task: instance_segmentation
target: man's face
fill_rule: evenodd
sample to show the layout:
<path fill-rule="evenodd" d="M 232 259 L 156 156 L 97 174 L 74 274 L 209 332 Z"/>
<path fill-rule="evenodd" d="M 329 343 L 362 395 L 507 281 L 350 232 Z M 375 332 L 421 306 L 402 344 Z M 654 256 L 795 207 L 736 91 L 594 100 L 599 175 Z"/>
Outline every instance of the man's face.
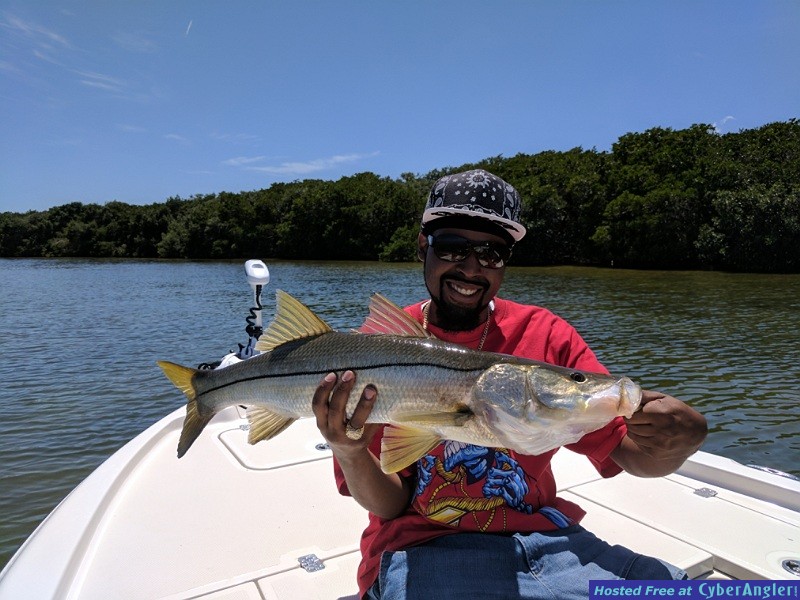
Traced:
<path fill-rule="evenodd" d="M 455 331 L 462 331 L 474 329 L 485 319 L 487 306 L 497 293 L 502 283 L 506 267 L 492 268 L 482 266 L 473 251 L 464 260 L 457 262 L 449 262 L 438 257 L 424 235 L 420 234 L 418 239 L 420 256 L 424 262 L 425 283 L 432 299 L 432 304 L 429 314 L 431 322 L 444 329 Z M 435 231 L 432 236 L 455 235 L 474 243 L 488 242 L 506 246 L 503 238 L 487 233 L 464 229 L 443 228 Z"/>

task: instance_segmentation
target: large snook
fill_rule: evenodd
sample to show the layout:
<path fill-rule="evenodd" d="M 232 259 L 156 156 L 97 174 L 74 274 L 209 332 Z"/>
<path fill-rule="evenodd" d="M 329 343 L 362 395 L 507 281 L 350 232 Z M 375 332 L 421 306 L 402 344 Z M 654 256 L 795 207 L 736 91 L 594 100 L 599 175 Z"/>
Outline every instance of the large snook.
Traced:
<path fill-rule="evenodd" d="M 381 465 L 385 472 L 397 471 L 418 460 L 444 439 L 491 447 L 503 447 L 527 454 L 538 454 L 577 440 L 587 433 L 600 428 L 619 415 L 630 417 L 640 404 L 641 389 L 629 379 L 576 371 L 513 356 L 472 350 L 430 337 L 412 317 L 380 295 L 373 296 L 364 330 L 376 333 L 344 333 L 335 331 L 301 303 L 285 292 L 278 291 L 276 316 L 259 341 L 260 355 L 219 370 L 198 370 L 163 361 L 158 362 L 166 374 L 188 397 L 187 412 L 178 447 L 178 457 L 183 456 L 208 422 L 218 411 L 233 405 L 248 405 L 249 443 L 272 438 L 300 418 L 312 416 L 311 397 L 326 373 L 341 373 L 349 369 L 357 373 L 359 385 L 373 383 L 379 391 L 369 422 L 392 424 L 383 437 Z M 351 415 L 359 396 L 353 394 L 346 412 Z"/>

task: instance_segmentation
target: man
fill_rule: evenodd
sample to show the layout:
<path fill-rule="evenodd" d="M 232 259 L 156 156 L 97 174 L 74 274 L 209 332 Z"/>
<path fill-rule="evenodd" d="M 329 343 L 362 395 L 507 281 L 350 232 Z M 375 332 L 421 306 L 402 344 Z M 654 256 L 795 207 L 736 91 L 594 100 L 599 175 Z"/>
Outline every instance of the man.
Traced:
<path fill-rule="evenodd" d="M 416 466 L 391 475 L 382 472 L 378 461 L 383 425 L 364 424 L 381 390 L 367 384 L 352 415 L 345 415 L 345 405 L 355 385 L 355 374 L 347 370 L 339 380 L 333 372 L 325 377 L 314 395 L 313 407 L 318 427 L 332 448 L 337 482 L 341 493 L 352 495 L 369 513 L 369 523 L 361 539 L 362 560 L 358 576 L 361 595 L 368 598 L 587 598 L 589 579 L 665 579 L 686 577 L 684 572 L 663 562 L 599 540 L 578 524 L 585 513 L 576 505 L 558 497 L 549 461 L 556 450 L 537 456 L 525 456 L 506 449 L 444 442 L 417 462 Z M 573 327 L 544 308 L 520 305 L 497 297 L 513 245 L 526 234 L 519 220 L 521 197 L 511 185 L 482 169 L 442 177 L 433 187 L 423 216 L 418 250 L 430 299 L 405 309 L 438 338 L 473 348 L 516 355 L 590 372 L 608 373 Z M 704 417 L 678 400 L 660 393 L 645 391 L 641 409 L 630 419 L 619 418 L 567 447 L 586 456 L 603 476 L 610 477 L 624 470 L 638 476 L 661 476 L 675 471 L 703 442 L 707 429 Z"/>

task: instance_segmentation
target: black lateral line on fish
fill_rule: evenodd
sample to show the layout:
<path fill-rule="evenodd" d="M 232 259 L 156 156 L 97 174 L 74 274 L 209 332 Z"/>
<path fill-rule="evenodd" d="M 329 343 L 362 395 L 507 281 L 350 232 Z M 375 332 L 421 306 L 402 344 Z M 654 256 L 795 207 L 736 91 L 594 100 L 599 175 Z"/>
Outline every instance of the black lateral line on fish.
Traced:
<path fill-rule="evenodd" d="M 303 371 L 266 374 L 244 378 L 204 390 L 197 395 L 198 398 L 209 393 L 218 391 L 241 383 L 255 381 L 263 379 L 279 378 L 308 375 L 326 375 L 336 370 L 334 369 L 325 369 L 323 370 Z M 356 367 L 344 367 L 344 370 L 350 370 L 357 372 L 393 367 L 397 368 L 418 367 L 429 367 L 443 369 L 458 372 L 483 371 L 483 368 L 462 368 L 446 366 L 430 362 L 420 362 L 418 363 L 390 363 Z"/>

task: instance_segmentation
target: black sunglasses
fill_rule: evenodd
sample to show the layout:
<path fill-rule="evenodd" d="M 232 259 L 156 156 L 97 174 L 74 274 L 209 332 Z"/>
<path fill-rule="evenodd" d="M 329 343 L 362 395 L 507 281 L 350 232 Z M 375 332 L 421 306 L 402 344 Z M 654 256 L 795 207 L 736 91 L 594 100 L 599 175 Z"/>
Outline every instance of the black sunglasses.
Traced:
<path fill-rule="evenodd" d="M 437 236 L 427 235 L 427 241 L 437 258 L 447 262 L 461 262 L 467 259 L 470 254 L 474 253 L 481 267 L 496 269 L 503 267 L 512 254 L 511 248 L 504 244 L 493 242 L 474 242 L 454 234 L 442 234 Z"/>

